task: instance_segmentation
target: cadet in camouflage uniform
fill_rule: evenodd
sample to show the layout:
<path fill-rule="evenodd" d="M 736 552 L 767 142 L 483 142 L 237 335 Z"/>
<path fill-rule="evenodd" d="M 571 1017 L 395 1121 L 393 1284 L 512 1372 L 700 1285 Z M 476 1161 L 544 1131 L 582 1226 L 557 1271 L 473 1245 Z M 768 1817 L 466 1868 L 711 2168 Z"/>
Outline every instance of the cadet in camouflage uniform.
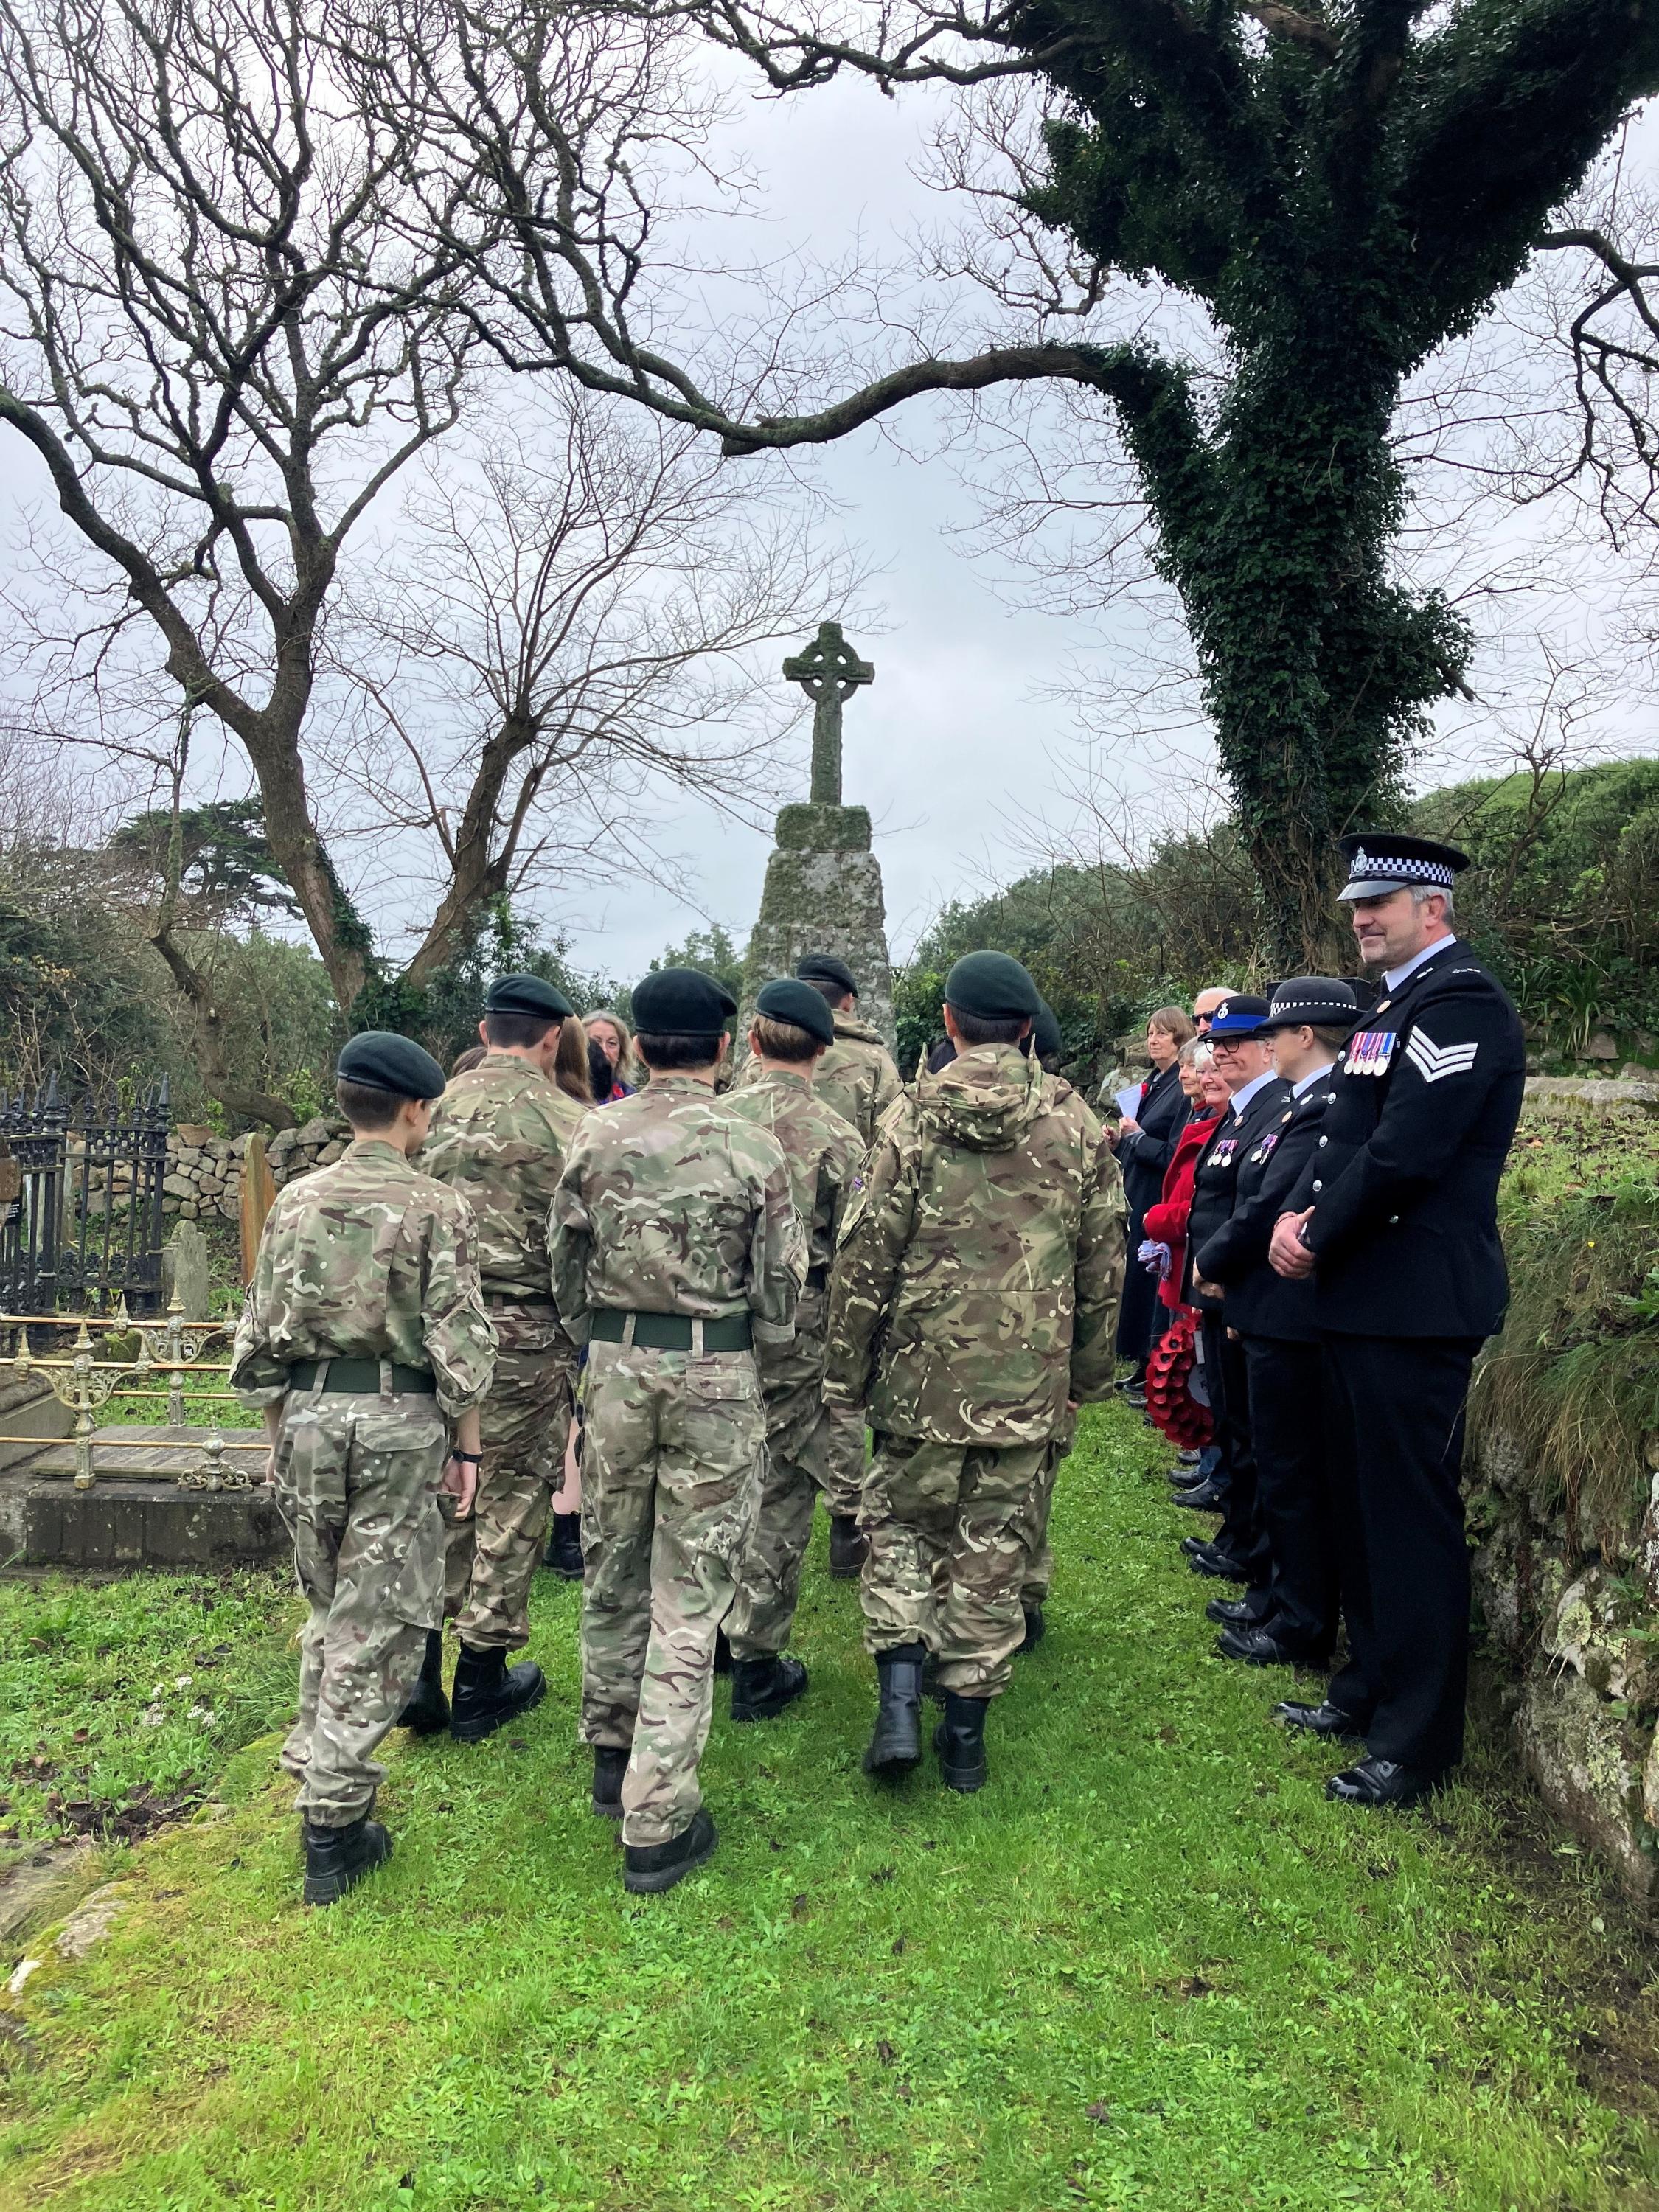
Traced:
<path fill-rule="evenodd" d="M 553 1489 L 562 1482 L 578 1358 L 552 1304 L 546 1220 L 570 1143 L 586 1115 L 552 1079 L 562 1024 L 574 1011 L 562 991 L 529 974 L 500 978 L 489 990 L 479 1033 L 488 1049 L 481 1064 L 451 1081 L 434 1113 L 421 1165 L 465 1197 L 476 1219 L 478 1268 L 499 1343 L 494 1383 L 482 1415 L 483 1456 L 473 1514 L 449 1526 L 444 1609 L 459 1634 L 453 1715 L 443 1708 L 441 1636 L 432 1638 L 420 1692 L 404 1720 L 415 1728 L 443 1726 L 459 1741 L 478 1741 L 541 1700 L 546 1687 L 540 1668 L 527 1661 L 508 1669 L 506 1656 L 528 1642 L 528 1592 L 546 1535 Z"/>
<path fill-rule="evenodd" d="M 934 1740 L 947 1784 L 966 1791 L 983 1785 L 986 1703 L 1006 1687 L 1024 1627 L 1020 1602 L 1031 1499 L 1070 1404 L 1109 1395 L 1113 1370 L 1113 1332 L 1124 1263 L 1125 1214 L 1120 1175 L 1099 1129 L 1073 1096 L 1062 1099 L 1024 1047 L 1039 1000 L 1029 974 L 1008 956 L 985 951 L 957 962 L 947 980 L 945 1021 L 959 1056 L 888 1115 L 848 1212 L 832 1285 L 826 1395 L 848 1405 L 868 1402 L 877 1449 L 864 1486 L 861 1521 L 871 1542 L 861 1586 L 867 1646 L 876 1656 L 882 1697 L 866 1770 L 899 1772 L 918 1762 L 923 1657 L 934 1654 L 946 1717 Z"/>
<path fill-rule="evenodd" d="M 342 1159 L 285 1186 L 270 1213 L 234 1346 L 230 1382 L 265 1413 L 276 1501 L 295 1544 L 298 1582 L 312 1608 L 301 1640 L 300 1716 L 281 1756 L 301 1785 L 307 1904 L 329 1905 L 391 1853 L 390 1837 L 370 1816 L 384 1769 L 373 1757 L 404 1705 L 442 1608 L 444 1534 L 441 1487 L 469 1510 L 479 1455 L 477 1409 L 490 1385 L 496 1338 L 482 1302 L 469 1208 L 453 1192 L 412 1166 L 444 1079 L 436 1061 L 406 1038 L 372 1031 L 350 1039 L 337 1058 L 338 1098 L 355 1135 Z"/>
<path fill-rule="evenodd" d="M 806 1263 L 786 1164 L 775 1139 L 732 1112 L 711 1087 L 737 1007 L 723 987 L 697 971 L 669 969 L 647 977 L 634 994 L 639 1050 L 653 1078 L 646 1091 L 589 1117 L 574 1139 L 554 1204 L 549 1239 L 556 1301 L 570 1336 L 590 1347 L 582 1380 L 585 1582 L 582 1626 L 582 1738 L 594 1747 L 594 1810 L 623 1820 L 625 1887 L 637 1893 L 666 1889 L 714 1853 L 716 1831 L 698 1791 L 697 1768 L 710 1722 L 714 1644 L 758 1506 L 766 1427 L 753 1343 L 787 1344 Z"/>
<path fill-rule="evenodd" d="M 814 1088 L 819 1097 L 854 1126 L 866 1151 L 873 1144 L 880 1118 L 903 1091 L 902 1081 L 877 1030 L 857 1017 L 857 985 L 849 967 L 832 955 L 815 953 L 799 961 L 795 974 L 822 995 L 832 1013 L 836 1038 L 814 1075 Z M 830 1565 L 832 1575 L 850 1579 L 860 1573 L 867 1547 L 858 1521 L 866 1460 L 866 1424 L 863 1408 L 835 1405 L 828 1409 L 826 1504 L 831 1516 Z"/>
<path fill-rule="evenodd" d="M 802 1564 L 810 1536 L 815 1491 L 825 1485 L 829 1428 L 823 1397 L 829 1279 L 842 1213 L 866 1148 L 856 1129 L 815 1094 L 815 1070 L 836 1036 L 831 1015 L 821 995 L 799 981 L 776 981 L 760 990 L 750 1038 L 751 1079 L 726 1099 L 729 1109 L 770 1132 L 781 1146 L 788 1166 L 796 1212 L 809 1241 L 805 1285 L 795 1313 L 795 1334 L 787 1346 L 762 1346 L 758 1355 L 767 1421 L 767 1468 L 755 1532 L 743 1558 L 726 1632 L 733 1655 L 732 1719 L 742 1723 L 775 1716 L 807 1687 L 807 1671 L 799 1661 L 783 1656 L 796 1610 Z"/>

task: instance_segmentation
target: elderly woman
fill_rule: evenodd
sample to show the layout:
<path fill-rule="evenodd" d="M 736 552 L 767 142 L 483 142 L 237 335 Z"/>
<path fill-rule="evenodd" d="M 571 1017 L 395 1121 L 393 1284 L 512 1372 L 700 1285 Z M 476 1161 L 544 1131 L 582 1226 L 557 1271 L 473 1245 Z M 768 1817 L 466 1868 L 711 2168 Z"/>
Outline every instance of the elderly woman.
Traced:
<path fill-rule="evenodd" d="M 1162 1195 L 1164 1178 L 1188 1115 L 1188 1103 L 1179 1079 L 1178 1061 L 1182 1047 L 1194 1036 L 1194 1024 L 1183 1008 L 1170 1006 L 1156 1009 L 1148 1018 L 1146 1042 L 1152 1073 L 1141 1085 L 1138 1105 L 1113 1133 L 1128 1208 L 1127 1249 L 1132 1255 L 1145 1237 L 1145 1213 Z M 1122 1386 L 1131 1403 L 1145 1405 L 1145 1373 L 1158 1313 L 1155 1282 L 1143 1269 L 1132 1265 L 1126 1273 L 1116 1342 L 1118 1355 L 1133 1362 L 1133 1372 Z"/>
<path fill-rule="evenodd" d="M 636 1086 L 629 1079 L 634 1071 L 634 1049 L 631 1029 L 620 1016 L 608 1010 L 598 1010 L 587 1017 L 586 1024 L 594 1103 L 603 1105 L 635 1095 Z"/>

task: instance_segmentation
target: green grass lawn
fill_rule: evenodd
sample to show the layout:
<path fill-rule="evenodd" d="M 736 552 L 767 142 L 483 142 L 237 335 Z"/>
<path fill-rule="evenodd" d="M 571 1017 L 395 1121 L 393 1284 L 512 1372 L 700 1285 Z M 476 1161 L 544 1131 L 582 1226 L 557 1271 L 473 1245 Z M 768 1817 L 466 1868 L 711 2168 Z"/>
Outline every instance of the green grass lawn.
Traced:
<path fill-rule="evenodd" d="M 1370 1819 L 1324 1802 L 1328 1756 L 1275 1730 L 1267 1712 L 1290 1678 L 1239 1670 L 1212 1656 L 1200 1582 L 1182 1571 L 1154 1440 L 1118 1410 L 1091 1416 L 1060 1487 L 1054 1626 L 993 1716 L 991 1786 L 960 1800 L 924 1774 L 900 1792 L 878 1793 L 859 1771 L 873 1696 L 852 1587 L 826 1580 L 820 1531 L 796 1642 L 815 1672 L 810 1698 L 777 1723 L 733 1730 L 721 1692 L 704 1774 L 723 1842 L 713 1867 L 659 1900 L 624 1897 L 613 1832 L 586 1811 L 589 1760 L 574 1741 L 576 1593 L 542 1583 L 532 1648 L 553 1680 L 542 1709 L 482 1747 L 396 1742 L 383 1806 L 398 1850 L 386 1873 L 327 1914 L 301 1910 L 296 1828 L 265 1737 L 229 1760 L 222 1812 L 112 1856 L 135 1900 L 112 1939 L 76 1966 L 51 1958 L 4 2021 L 0 2204 L 173 2212 L 234 2207 L 514 2212 L 546 2205 L 618 2212 L 787 2208 L 1061 2212 L 1061 2208 L 1462 2207 L 1533 2212 L 1659 2204 L 1659 2161 L 1647 2132 L 1650 1960 L 1583 1859 L 1555 1858 L 1486 1761 L 1431 1814 Z M 86 1693 L 135 1724 L 143 1694 L 221 1641 L 252 1712 L 290 1619 L 273 1585 L 225 1592 L 240 1625 L 228 1637 L 174 1585 L 135 1582 L 100 1590 L 4 1593 L 6 1694 L 33 1717 L 9 1728 L 58 1743 L 74 1711 L 63 1670 L 111 1622 L 149 1621 L 143 1662 L 87 1659 Z"/>

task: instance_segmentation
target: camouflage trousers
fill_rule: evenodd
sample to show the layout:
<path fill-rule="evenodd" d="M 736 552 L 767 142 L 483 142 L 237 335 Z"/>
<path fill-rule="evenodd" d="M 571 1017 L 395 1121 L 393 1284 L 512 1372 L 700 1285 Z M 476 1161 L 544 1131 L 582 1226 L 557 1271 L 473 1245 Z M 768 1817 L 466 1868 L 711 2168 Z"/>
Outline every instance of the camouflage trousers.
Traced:
<path fill-rule="evenodd" d="M 821 1468 L 814 1474 L 830 1513 L 837 1517 L 855 1518 L 860 1511 L 866 1464 L 866 1417 L 862 1409 L 835 1406 L 823 1407 L 823 1439 Z"/>
<path fill-rule="evenodd" d="M 551 1307 L 491 1298 L 489 1309 L 500 1340 L 494 1379 L 481 1413 L 481 1459 L 476 1501 L 470 1518 L 457 1522 L 446 1501 L 447 1529 L 444 1608 L 464 1642 L 476 1649 L 520 1650 L 528 1640 L 528 1595 L 545 1540 L 554 1488 L 562 1480 L 563 1458 L 572 1414 L 576 1358 Z"/>
<path fill-rule="evenodd" d="M 369 1812 L 386 1770 L 373 1757 L 404 1705 L 420 1671 L 427 1632 L 441 1619 L 444 1526 L 437 1501 L 447 1451 L 447 1426 L 434 1397 L 419 1395 L 375 1396 L 325 1392 L 297 1394 L 289 1399 L 276 1453 L 276 1504 L 294 1542 L 298 1583 L 311 1608 L 301 1638 L 300 1717 L 282 1748 L 282 1764 L 301 1783 L 296 1808 L 316 1826 L 343 1826 Z"/>
<path fill-rule="evenodd" d="M 739 1562 L 734 1601 L 725 1627 L 735 1657 L 749 1659 L 783 1651 L 790 1638 L 817 1490 L 829 1490 L 827 1463 L 834 1441 L 822 1392 L 826 1352 L 827 1297 L 824 1291 L 804 1291 L 797 1313 L 797 1335 L 786 1348 L 763 1347 L 757 1355 L 766 1419 L 766 1461 L 754 1531 Z M 860 1455 L 862 1459 L 862 1416 L 859 1416 Z"/>
<path fill-rule="evenodd" d="M 731 1607 L 736 1568 L 755 1523 L 764 1455 L 765 1416 L 752 1352 L 694 1354 L 595 1342 L 582 1376 L 584 1484 L 581 1738 L 589 1743 L 631 1750 L 622 1790 L 623 1842 L 641 1846 L 668 1841 L 688 1827 L 702 1802 L 696 1773 L 711 1721 L 715 1634 Z"/>
<path fill-rule="evenodd" d="M 860 1522 L 870 1539 L 860 1587 L 866 1648 L 873 1654 L 920 1641 L 936 1656 L 941 1688 L 985 1699 L 1000 1693 L 1010 1680 L 1013 1654 L 1024 1637 L 1020 1589 L 1028 1566 L 1033 1497 L 1052 1451 L 1049 1443 L 1004 1447 L 939 1443 L 908 1437 L 881 1435 L 864 1485 Z"/>
<path fill-rule="evenodd" d="M 1027 1559 L 1020 1593 L 1022 1607 L 1039 1608 L 1046 1601 L 1052 1583 L 1054 1560 L 1048 1534 L 1059 1468 L 1073 1447 L 1077 1416 L 1067 1410 L 1049 1443 L 1044 1465 L 1033 1484 L 1024 1514 L 1021 1516 L 1020 1534 Z"/>

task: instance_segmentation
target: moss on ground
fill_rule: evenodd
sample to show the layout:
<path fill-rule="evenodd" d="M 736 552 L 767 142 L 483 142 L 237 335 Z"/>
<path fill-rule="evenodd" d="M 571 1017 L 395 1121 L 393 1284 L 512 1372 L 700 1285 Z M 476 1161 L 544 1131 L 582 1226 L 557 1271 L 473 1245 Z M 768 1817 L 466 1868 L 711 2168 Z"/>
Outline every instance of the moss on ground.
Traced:
<path fill-rule="evenodd" d="M 384 1803 L 398 1848 L 385 1874 L 329 1914 L 300 1910 L 295 1824 L 266 1741 L 236 1759 L 222 1818 L 164 1832 L 125 1858 L 134 1902 L 110 1941 L 77 1966 L 51 1959 L 15 2006 L 0 2118 L 0 2206 L 197 2212 L 231 2206 L 429 2212 L 702 2212 L 702 2208 L 1060 2212 L 1060 2207 L 1569 2209 L 1659 2203 L 1649 2088 L 1635 2036 L 1652 2002 L 1647 1959 L 1584 1861 L 1512 1851 L 1513 1808 L 1482 1769 L 1427 1814 L 1369 1820 L 1325 1803 L 1326 1753 L 1279 1735 L 1267 1714 L 1291 1681 L 1216 1660 L 1148 1432 L 1116 1408 L 1091 1416 L 1060 1487 L 1054 1626 L 994 1716 L 992 1784 L 976 1799 L 952 1798 L 929 1775 L 884 1794 L 858 1770 L 872 1696 L 853 1589 L 829 1582 L 815 1551 L 797 1642 L 815 1670 L 810 1698 L 775 1725 L 733 1729 L 720 1692 L 705 1778 L 724 1838 L 714 1865 L 664 1899 L 624 1898 L 612 1835 L 586 1810 L 586 1759 L 574 1742 L 576 1593 L 544 1582 L 531 1646 L 553 1680 L 543 1708 L 484 1747 L 396 1743 Z M 7 1647 L 5 1686 L 43 1713 L 56 1696 L 44 1680 L 96 1636 L 96 1601 L 140 1618 L 146 1583 L 97 1592 L 46 1653 Z M 148 1687 L 196 1643 L 169 1600 L 124 1694 Z M 288 1628 L 276 1587 L 245 1620 L 249 1650 Z"/>

